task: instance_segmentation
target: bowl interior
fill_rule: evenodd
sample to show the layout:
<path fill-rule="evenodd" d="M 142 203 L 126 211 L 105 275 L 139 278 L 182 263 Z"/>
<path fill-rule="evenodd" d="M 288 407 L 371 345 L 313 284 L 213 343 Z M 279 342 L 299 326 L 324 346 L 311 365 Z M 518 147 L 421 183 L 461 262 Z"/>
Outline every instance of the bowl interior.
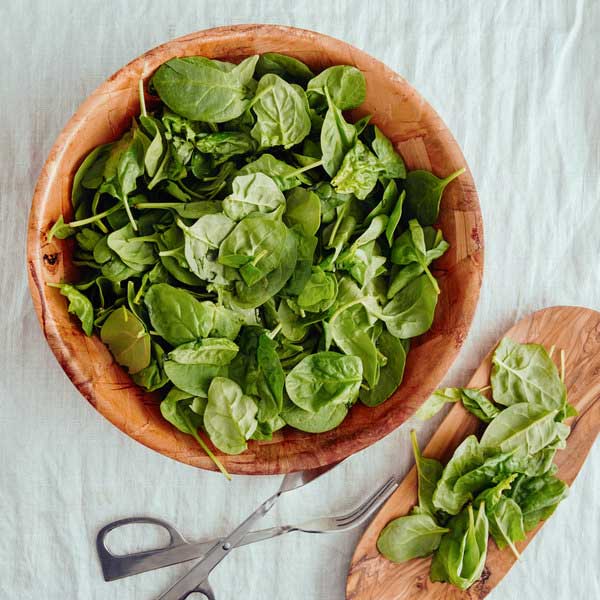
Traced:
<path fill-rule="evenodd" d="M 134 384 L 97 337 L 87 338 L 67 312 L 66 301 L 57 290 L 44 284 L 77 276 L 70 259 L 72 241 L 46 240 L 47 231 L 61 213 L 71 216 L 70 191 L 72 178 L 83 157 L 95 146 L 115 139 L 130 125 L 131 117 L 139 113 L 137 86 L 139 78 L 148 79 L 160 64 L 175 56 L 200 55 L 237 62 L 254 53 L 279 52 L 299 58 L 317 71 L 335 64 L 353 64 L 364 73 L 367 83 L 367 101 L 351 115 L 354 119 L 371 112 L 374 122 L 393 142 L 410 169 L 423 168 L 444 176 L 467 164 L 449 130 L 428 103 L 403 79 L 380 62 L 344 42 L 314 32 L 272 25 L 252 25 L 221 28 L 190 34 L 149 51 L 114 74 L 85 101 L 58 138 L 41 173 L 33 200 L 28 233 L 28 264 L 31 294 L 47 341 L 65 371 L 87 400 L 104 416 L 131 437 L 161 453 L 194 466 L 213 470 L 214 466 L 191 437 L 180 433 L 160 416 L 156 394 L 146 393 Z M 235 457 L 217 453 L 230 473 L 271 474 L 311 468 L 337 461 L 377 441 L 405 421 L 434 389 L 456 357 L 469 328 L 478 299 L 483 267 L 483 235 L 480 207 L 469 169 L 446 189 L 438 223 L 452 247 L 435 265 L 441 291 L 432 329 L 412 344 L 402 385 L 388 401 L 374 409 L 357 404 L 338 428 L 323 434 L 308 434 L 287 428 L 275 434 L 270 442 L 250 442 L 248 451 Z"/>

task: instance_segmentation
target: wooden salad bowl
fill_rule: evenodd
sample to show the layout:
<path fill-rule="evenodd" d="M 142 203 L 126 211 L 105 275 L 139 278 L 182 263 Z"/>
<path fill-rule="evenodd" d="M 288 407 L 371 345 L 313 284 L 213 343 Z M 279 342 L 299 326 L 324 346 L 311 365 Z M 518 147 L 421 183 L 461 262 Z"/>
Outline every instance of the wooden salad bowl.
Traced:
<path fill-rule="evenodd" d="M 87 153 L 97 145 L 117 139 L 131 124 L 131 118 L 139 113 L 138 79 L 149 79 L 159 65 L 175 56 L 199 55 L 238 62 L 248 55 L 277 51 L 298 58 L 317 71 L 335 64 L 353 64 L 365 74 L 368 95 L 364 104 L 350 115 L 354 119 L 371 112 L 374 121 L 393 142 L 410 169 L 423 168 L 443 177 L 467 164 L 450 131 L 429 104 L 402 78 L 380 62 L 345 42 L 307 30 L 271 25 L 242 25 L 206 30 L 176 39 L 149 51 L 120 69 L 87 98 L 59 135 L 42 170 L 33 198 L 28 234 L 28 271 L 32 297 L 45 337 L 62 367 L 85 398 L 105 417 L 132 438 L 165 455 L 194 466 L 214 470 L 214 465 L 191 436 L 180 433 L 160 416 L 157 394 L 148 393 L 134 384 L 97 336 L 87 338 L 76 321 L 67 314 L 67 300 L 45 283 L 77 279 L 77 271 L 71 261 L 72 240 L 47 240 L 47 231 L 62 212 L 66 220 L 71 218 L 70 190 L 75 171 Z M 402 385 L 388 401 L 373 409 L 357 404 L 338 428 L 322 434 L 309 434 L 287 428 L 276 433 L 270 442 L 250 442 L 248 451 L 234 457 L 215 451 L 231 474 L 276 474 L 321 466 L 340 460 L 376 442 L 404 422 L 432 392 L 455 359 L 468 332 L 478 299 L 483 269 L 483 238 L 482 219 L 474 182 L 468 170 L 448 187 L 445 192 L 438 224 L 452 247 L 435 265 L 441 291 L 432 329 L 412 344 Z"/>

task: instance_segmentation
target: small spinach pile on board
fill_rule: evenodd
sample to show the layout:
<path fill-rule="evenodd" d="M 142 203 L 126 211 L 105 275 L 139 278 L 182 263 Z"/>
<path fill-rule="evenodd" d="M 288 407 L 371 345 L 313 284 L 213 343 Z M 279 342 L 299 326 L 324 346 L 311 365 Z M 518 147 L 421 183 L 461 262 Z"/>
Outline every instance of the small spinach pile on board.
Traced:
<path fill-rule="evenodd" d="M 88 336 L 96 329 L 118 363 L 126 367 L 136 383 L 146 389 L 163 391 L 162 415 L 180 430 L 194 437 L 223 471 L 197 431 L 203 430 L 218 449 L 231 455 L 245 451 L 248 440 L 266 440 L 286 424 L 306 432 L 323 432 L 338 426 L 357 399 L 372 407 L 386 400 L 402 381 L 409 339 L 430 329 L 440 289 L 430 265 L 449 248 L 440 230 L 433 228 L 444 189 L 463 169 L 442 179 L 422 170 L 408 172 L 390 140 L 366 118 L 348 123 L 342 111 L 360 106 L 366 95 L 363 73 L 351 66 L 333 66 L 316 75 L 298 59 L 267 53 L 235 64 L 199 57 L 175 58 L 160 66 L 150 82 L 150 92 L 157 95 L 152 110 L 146 107 L 142 81 L 139 88 L 141 113 L 119 140 L 94 148 L 75 173 L 72 189 L 74 220 L 66 224 L 62 216 L 53 226 L 48 237 L 75 237 L 74 263 L 82 268 L 82 281 L 57 284 Z"/>
<path fill-rule="evenodd" d="M 489 533 L 500 549 L 507 547 L 519 558 L 515 543 L 524 540 L 527 533 L 550 516 L 568 493 L 568 486 L 555 476 L 557 468 L 553 461 L 556 451 L 565 447 L 570 430 L 563 420 L 578 413 L 568 402 L 563 371 L 560 375 L 550 355 L 541 345 L 516 343 L 505 337 L 493 354 L 491 378 L 492 401 L 483 394 L 487 389 L 446 388 L 435 392 L 416 414 L 421 418 L 430 418 L 446 403 L 461 401 L 464 407 L 487 425 L 480 439 L 472 434 L 463 441 L 445 466 L 436 460 L 421 456 L 414 430 L 411 434 L 418 478 L 418 502 L 409 515 L 393 520 L 382 530 L 377 543 L 378 550 L 391 561 L 400 562 L 433 554 L 430 575 L 432 581 L 449 582 L 464 591 L 480 578 L 485 564 Z"/>

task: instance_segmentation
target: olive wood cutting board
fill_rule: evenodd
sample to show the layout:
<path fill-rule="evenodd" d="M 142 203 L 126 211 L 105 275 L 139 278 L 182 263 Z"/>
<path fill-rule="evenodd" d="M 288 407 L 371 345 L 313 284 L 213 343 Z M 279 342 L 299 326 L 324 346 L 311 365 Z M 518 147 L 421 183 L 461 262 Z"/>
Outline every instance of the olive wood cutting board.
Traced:
<path fill-rule="evenodd" d="M 556 453 L 555 462 L 559 468 L 557 475 L 570 486 L 580 470 L 600 430 L 600 313 L 587 308 L 560 306 L 540 310 L 521 320 L 503 335 L 519 342 L 538 343 L 548 348 L 555 346 L 554 359 L 560 363 L 560 351 L 564 350 L 566 362 L 565 381 L 568 391 L 568 400 L 579 412 L 578 416 L 567 422 L 572 428 L 566 448 Z M 378 553 L 376 543 L 380 532 L 390 520 L 407 514 L 417 502 L 417 478 L 414 466 L 368 527 L 357 546 L 349 570 L 346 593 L 347 600 L 478 600 L 487 596 L 506 574 L 517 559 L 508 549 L 500 551 L 490 538 L 486 564 L 481 579 L 467 590 L 462 591 L 446 583 L 433 583 L 428 579 L 431 558 L 416 559 L 400 564 L 392 563 Z M 424 456 L 440 459 L 445 465 L 462 439 L 486 426 L 463 408 L 460 402 L 454 405 L 423 451 Z M 494 347 L 480 365 L 466 387 L 479 388 L 488 385 Z M 525 549 L 543 523 L 530 532 L 525 540 L 515 544 L 519 551 Z"/>

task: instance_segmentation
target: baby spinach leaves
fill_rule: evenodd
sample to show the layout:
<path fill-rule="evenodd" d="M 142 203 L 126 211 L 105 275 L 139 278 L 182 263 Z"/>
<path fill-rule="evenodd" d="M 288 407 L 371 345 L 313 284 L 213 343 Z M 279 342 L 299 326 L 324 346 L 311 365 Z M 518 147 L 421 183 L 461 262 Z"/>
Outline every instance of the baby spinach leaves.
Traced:
<path fill-rule="evenodd" d="M 465 438 L 444 468 L 438 461 L 421 457 L 413 431 L 412 436 L 418 479 L 419 505 L 413 508 L 410 516 L 400 517 L 386 526 L 379 536 L 378 550 L 392 562 L 433 553 L 430 574 L 431 581 L 450 582 L 464 591 L 480 577 L 485 563 L 488 531 L 500 549 L 508 547 L 518 559 L 519 554 L 516 543 L 525 539 L 525 534 L 550 516 L 568 492 L 568 486 L 554 475 L 556 468 L 552 463 L 556 450 L 564 448 L 570 429 L 563 421 L 566 416 L 566 390 L 556 367 L 543 347 L 535 344 L 520 344 L 505 338 L 494 351 L 491 381 L 492 401 L 483 395 L 484 390 L 447 388 L 436 391 L 419 411 L 421 419 L 433 416 L 445 403 L 461 401 L 465 407 L 487 425 L 480 441 L 473 435 Z M 415 515 L 426 516 L 431 520 L 422 527 L 421 537 L 430 544 L 420 543 L 411 526 Z M 443 527 L 447 528 L 439 540 L 433 536 Z"/>
<path fill-rule="evenodd" d="M 398 518 L 390 522 L 382 531 L 377 541 L 377 549 L 389 560 L 399 563 L 416 558 L 430 555 L 439 545 L 443 535 L 451 530 L 437 524 L 429 514 L 415 514 Z"/>
<path fill-rule="evenodd" d="M 422 225 L 433 225 L 438 217 L 441 198 L 446 186 L 460 175 L 466 170 L 462 168 L 443 179 L 440 179 L 428 171 L 422 170 L 417 170 L 409 172 L 406 176 L 405 185 L 407 200 L 407 205 L 410 212 Z"/>
<path fill-rule="evenodd" d="M 324 432 L 338 426 L 358 399 L 369 407 L 386 401 L 402 382 L 410 338 L 426 332 L 432 324 L 439 288 L 430 264 L 448 249 L 442 235 L 411 212 L 406 219 L 409 190 L 426 189 L 425 207 L 437 209 L 446 179 L 420 182 L 421 172 L 407 173 L 401 154 L 379 128 L 370 125 L 371 114 L 352 124 L 342 112 L 359 106 L 366 97 L 366 81 L 360 70 L 348 65 L 335 65 L 317 74 L 296 58 L 270 53 L 247 58 L 238 64 L 201 57 L 173 58 L 156 69 L 148 90 L 159 97 L 146 107 L 143 82 L 139 82 L 140 113 L 119 139 L 91 150 L 74 175 L 71 197 L 74 220 L 67 223 L 61 214 L 49 230 L 48 239 L 74 237 L 73 262 L 81 269 L 82 283 L 56 283 L 88 336 L 96 329 L 119 363 L 128 369 L 135 383 L 162 396 L 161 411 L 167 421 L 194 438 L 223 472 L 223 467 L 204 440 L 202 432 L 224 453 L 243 452 L 249 440 L 267 440 L 286 423 L 305 432 Z M 528 476 L 539 475 L 564 440 L 564 431 L 556 430 L 554 439 L 524 469 L 522 456 L 510 458 Z"/>
<path fill-rule="evenodd" d="M 283 146 L 288 149 L 301 142 L 310 133 L 311 123 L 303 90 L 298 90 L 275 74 L 266 74 L 259 81 L 252 107 L 257 119 L 251 134 L 259 143 L 262 147 Z"/>
<path fill-rule="evenodd" d="M 305 410 L 315 412 L 327 405 L 344 404 L 351 404 L 356 397 L 362 380 L 362 365 L 360 359 L 354 356 L 347 356 L 334 352 L 320 352 L 306 357 L 290 371 L 286 378 L 285 386 L 288 394 L 293 403 Z"/>
<path fill-rule="evenodd" d="M 161 99 L 171 110 L 191 120 L 218 123 L 229 121 L 241 115 L 249 105 L 251 73 L 249 79 L 247 67 L 252 67 L 252 63 L 256 64 L 258 57 L 250 57 L 247 63 L 225 70 L 215 62 L 203 57 L 173 58 L 160 66 L 152 79 L 152 84 Z"/>

